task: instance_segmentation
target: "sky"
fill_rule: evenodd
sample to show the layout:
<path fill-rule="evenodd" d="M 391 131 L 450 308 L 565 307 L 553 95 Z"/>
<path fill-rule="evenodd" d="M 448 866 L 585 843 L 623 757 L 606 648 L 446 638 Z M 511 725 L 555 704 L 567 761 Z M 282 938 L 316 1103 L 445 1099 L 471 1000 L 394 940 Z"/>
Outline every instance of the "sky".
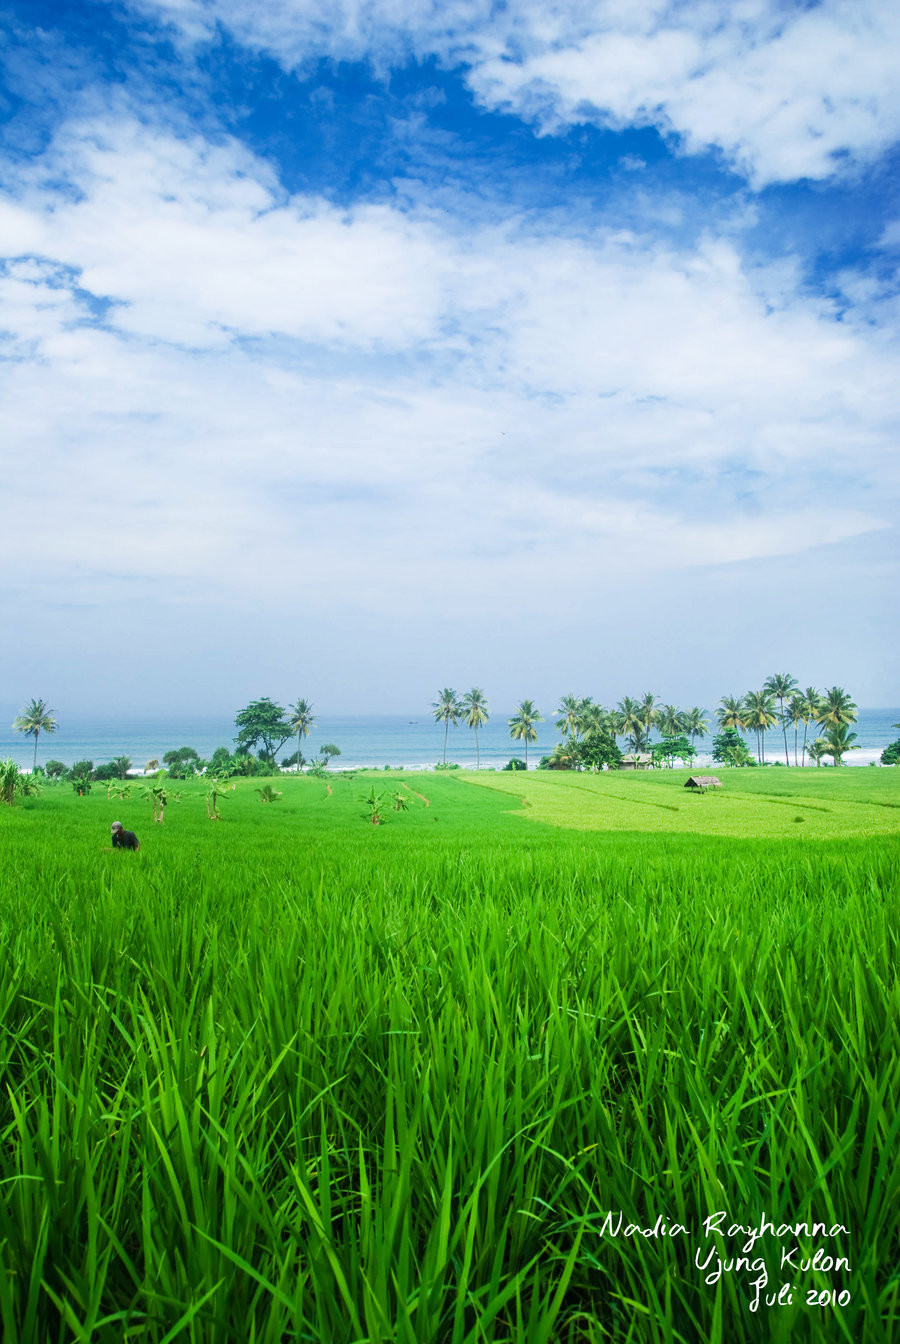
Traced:
<path fill-rule="evenodd" d="M 651 691 L 676 704 L 708 707 L 786 671 L 806 686 L 844 685 L 862 706 L 900 702 L 897 656 L 900 180 L 900 9 L 881 0 L 556 0 L 0 0 L 0 453 L 0 704 L 15 712 L 33 696 L 65 714 L 230 714 L 254 697 L 309 698 L 321 713 L 403 713 L 427 707 L 442 687 L 481 687 L 496 707 L 533 697 L 545 714 L 568 692 L 606 703 Z"/>

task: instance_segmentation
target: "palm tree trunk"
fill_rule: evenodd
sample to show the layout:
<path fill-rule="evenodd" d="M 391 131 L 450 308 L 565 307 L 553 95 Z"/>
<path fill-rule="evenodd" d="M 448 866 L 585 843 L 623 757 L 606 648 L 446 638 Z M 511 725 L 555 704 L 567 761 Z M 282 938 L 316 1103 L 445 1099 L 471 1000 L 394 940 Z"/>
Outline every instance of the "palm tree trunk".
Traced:
<path fill-rule="evenodd" d="M 476 769 L 480 769 L 480 756 L 478 738 L 478 730 L 477 725 L 475 729 L 476 749 Z"/>
<path fill-rule="evenodd" d="M 788 751 L 788 745 L 786 731 L 786 723 L 784 719 L 783 704 L 783 699 L 779 698 L 780 709 L 782 721 L 785 751 L 785 762 L 788 767 L 790 766 Z"/>
<path fill-rule="evenodd" d="M 33 773 L 36 769 L 36 761 L 38 742 L 39 730 L 36 730 L 34 736 L 35 740 L 34 745 L 33 768 Z"/>
<path fill-rule="evenodd" d="M 449 717 L 445 721 L 445 739 L 443 753 L 443 763 L 446 764 L 447 739 L 449 728 Z"/>

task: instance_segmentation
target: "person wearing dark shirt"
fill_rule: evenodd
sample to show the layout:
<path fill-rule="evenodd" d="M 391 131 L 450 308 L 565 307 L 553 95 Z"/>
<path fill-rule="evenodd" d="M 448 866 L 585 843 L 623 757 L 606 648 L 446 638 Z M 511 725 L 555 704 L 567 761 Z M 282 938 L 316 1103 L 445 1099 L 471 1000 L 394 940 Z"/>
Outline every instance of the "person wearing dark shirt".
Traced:
<path fill-rule="evenodd" d="M 139 842 L 135 833 L 124 828 L 121 822 L 113 821 L 111 829 L 112 848 L 118 848 L 136 850 L 140 848 Z"/>

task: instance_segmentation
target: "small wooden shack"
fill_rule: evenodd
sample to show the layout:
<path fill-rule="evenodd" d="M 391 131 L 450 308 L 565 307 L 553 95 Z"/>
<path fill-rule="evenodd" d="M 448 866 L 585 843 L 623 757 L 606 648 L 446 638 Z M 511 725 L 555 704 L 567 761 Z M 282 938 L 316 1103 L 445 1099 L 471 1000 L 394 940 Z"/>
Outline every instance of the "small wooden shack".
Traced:
<path fill-rule="evenodd" d="M 640 770 L 649 769 L 652 762 L 652 756 L 648 753 L 631 753 L 623 756 L 617 768 L 621 770 Z"/>
<path fill-rule="evenodd" d="M 709 776 L 699 775 L 690 777 L 686 782 L 684 787 L 694 790 L 705 791 L 710 788 L 722 788 L 722 781 L 716 776 Z"/>

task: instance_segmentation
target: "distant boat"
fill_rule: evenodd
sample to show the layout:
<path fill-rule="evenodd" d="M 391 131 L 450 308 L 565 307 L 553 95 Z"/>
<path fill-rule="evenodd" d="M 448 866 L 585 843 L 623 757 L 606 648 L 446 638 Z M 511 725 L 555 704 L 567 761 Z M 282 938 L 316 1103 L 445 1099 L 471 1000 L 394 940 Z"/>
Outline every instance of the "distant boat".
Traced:
<path fill-rule="evenodd" d="M 418 721 L 408 721 L 409 725 L 417 725 Z"/>

